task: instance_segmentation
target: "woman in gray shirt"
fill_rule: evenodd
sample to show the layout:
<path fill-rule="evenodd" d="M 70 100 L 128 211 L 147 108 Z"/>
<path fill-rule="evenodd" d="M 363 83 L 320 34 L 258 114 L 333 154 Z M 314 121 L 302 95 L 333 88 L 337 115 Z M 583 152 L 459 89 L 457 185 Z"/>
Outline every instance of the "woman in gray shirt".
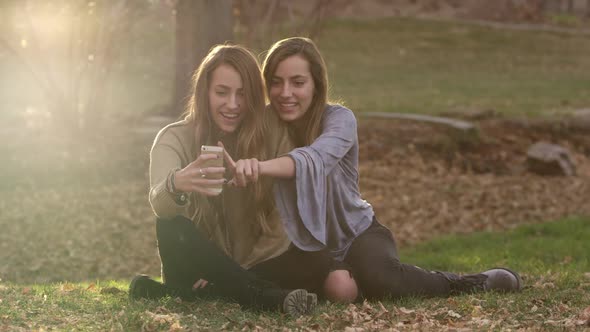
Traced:
<path fill-rule="evenodd" d="M 279 41 L 271 47 L 264 62 L 263 73 L 272 111 L 276 112 L 286 125 L 297 148 L 285 155 L 275 159 L 264 161 L 253 159 L 238 160 L 235 164 L 235 184 L 242 187 L 257 180 L 259 176 L 275 177 L 275 199 L 285 231 L 295 247 L 304 252 L 328 252 L 335 263 L 323 282 L 323 295 L 334 302 L 352 302 L 361 294 L 370 299 L 407 296 L 447 296 L 451 294 L 484 290 L 516 291 L 521 289 L 522 281 L 517 273 L 505 268 L 497 268 L 476 274 L 462 276 L 447 272 L 429 271 L 400 262 L 395 241 L 391 232 L 377 221 L 371 205 L 361 198 L 359 188 L 357 123 L 352 111 L 342 106 L 327 103 L 328 80 L 325 62 L 311 39 L 295 37 Z"/>

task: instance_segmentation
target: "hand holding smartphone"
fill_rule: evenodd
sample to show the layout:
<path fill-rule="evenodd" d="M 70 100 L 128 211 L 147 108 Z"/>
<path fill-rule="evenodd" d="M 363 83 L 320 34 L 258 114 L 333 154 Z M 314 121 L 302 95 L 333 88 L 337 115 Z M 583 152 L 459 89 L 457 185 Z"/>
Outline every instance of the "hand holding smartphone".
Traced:
<path fill-rule="evenodd" d="M 213 154 L 217 155 L 217 158 L 204 161 L 201 168 L 214 167 L 224 167 L 224 149 L 218 146 L 214 146 L 202 145 L 201 148 L 201 154 Z M 214 185 L 207 187 L 212 191 L 217 193 L 221 193 L 223 188 L 222 184 Z M 222 179 L 224 175 L 221 173 L 217 173 L 215 174 L 207 174 L 206 177 L 208 179 Z"/>

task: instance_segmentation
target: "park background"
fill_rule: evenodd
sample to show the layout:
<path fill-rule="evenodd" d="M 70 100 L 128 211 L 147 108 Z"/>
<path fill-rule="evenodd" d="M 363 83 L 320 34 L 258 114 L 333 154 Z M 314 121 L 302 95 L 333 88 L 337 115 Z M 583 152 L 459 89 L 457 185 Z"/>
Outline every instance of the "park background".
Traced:
<path fill-rule="evenodd" d="M 584 329 L 590 325 L 590 265 L 588 261 L 590 226 L 590 114 L 590 1 L 513 0 L 491 1 L 431 0 L 185 1 L 26 1 L 6 0 L 0 1 L 0 325 L 0 330 L 101 329 L 127 330 L 272 329 L 303 327 L 311 330 L 342 329 L 481 329 Z M 490 294 L 445 299 L 389 301 L 347 306 L 324 305 L 316 315 L 293 321 L 276 314 L 261 315 L 224 302 L 177 303 L 173 298 L 156 303 L 127 303 L 126 284 L 137 272 L 159 276 L 154 220 L 147 198 L 149 150 L 156 132 L 181 114 L 189 75 L 212 44 L 232 40 L 262 54 L 275 40 L 292 35 L 312 36 L 326 58 L 331 81 L 331 96 L 357 113 L 361 148 L 361 190 L 381 221 L 395 233 L 404 260 L 432 269 L 473 272 L 495 265 L 510 266 L 522 272 L 527 288 L 520 294 L 505 296 Z M 525 154 L 532 144 L 543 141 L 564 147 L 575 169 L 575 175 L 541 175 L 531 171 Z M 406 120 L 402 115 L 428 115 L 436 118 Z M 466 121 L 475 129 L 461 130 L 455 121 Z M 374 112 L 394 114 L 395 119 L 377 117 Z"/>

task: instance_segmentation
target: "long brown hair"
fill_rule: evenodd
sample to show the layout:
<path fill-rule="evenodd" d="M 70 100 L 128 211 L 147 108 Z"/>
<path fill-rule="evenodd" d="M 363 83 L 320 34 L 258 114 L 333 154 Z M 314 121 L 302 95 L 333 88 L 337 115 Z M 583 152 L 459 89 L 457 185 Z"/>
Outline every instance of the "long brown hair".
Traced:
<path fill-rule="evenodd" d="M 245 105 L 247 113 L 239 127 L 237 134 L 238 140 L 234 158 L 244 158 L 249 157 L 262 150 L 258 148 L 263 143 L 263 132 L 256 124 L 256 118 L 264 112 L 265 104 L 264 84 L 261 78 L 259 65 L 255 56 L 247 49 L 238 45 L 217 45 L 212 48 L 193 75 L 192 80 L 192 92 L 185 111 L 187 120 L 194 124 L 198 147 L 202 144 L 216 145 L 214 132 L 217 130 L 209 111 L 209 102 L 208 93 L 213 71 L 223 64 L 229 65 L 237 71 L 242 79 Z"/>
<path fill-rule="evenodd" d="M 305 131 L 302 137 L 298 140 L 305 145 L 309 145 L 321 134 L 321 122 L 322 116 L 328 102 L 328 93 L 329 85 L 326 65 L 316 45 L 311 39 L 302 37 L 293 37 L 278 41 L 270 48 L 263 63 L 263 75 L 266 85 L 266 90 L 269 95 L 273 76 L 280 62 L 294 55 L 301 55 L 309 64 L 309 68 L 315 85 L 313 98 L 309 107 L 302 120 L 304 125 Z"/>
<path fill-rule="evenodd" d="M 229 65 L 237 71 L 242 79 L 246 114 L 237 131 L 237 141 L 233 157 L 235 160 L 254 157 L 260 160 L 269 159 L 269 153 L 264 144 L 265 122 L 260 120 L 265 118 L 265 92 L 259 64 L 256 57 L 247 49 L 238 45 L 217 45 L 212 48 L 192 76 L 192 92 L 185 111 L 185 119 L 194 125 L 196 147 L 203 145 L 216 145 L 214 132 L 218 130 L 210 114 L 208 92 L 213 71 L 223 64 Z M 255 200 L 257 209 L 257 220 L 263 230 L 267 230 L 265 212 L 268 208 L 268 201 L 272 201 L 272 183 L 268 180 L 263 179 L 248 188 Z"/>

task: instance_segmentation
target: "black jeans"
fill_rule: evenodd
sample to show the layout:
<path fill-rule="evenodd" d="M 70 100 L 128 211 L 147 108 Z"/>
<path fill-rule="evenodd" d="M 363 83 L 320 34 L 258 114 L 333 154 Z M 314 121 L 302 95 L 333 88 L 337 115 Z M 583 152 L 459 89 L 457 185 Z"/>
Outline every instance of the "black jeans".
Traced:
<path fill-rule="evenodd" d="M 162 275 L 165 284 L 176 289 L 190 291 L 194 283 L 201 278 L 206 280 L 210 283 L 199 292 L 207 296 L 236 300 L 239 304 L 252 305 L 258 291 L 264 288 L 279 288 L 274 284 L 259 278 L 253 273 L 244 269 L 198 231 L 190 219 L 180 216 L 168 220 L 158 219 L 156 226 L 158 246 L 162 267 Z"/>
<path fill-rule="evenodd" d="M 395 241 L 391 232 L 374 218 L 371 226 L 354 240 L 345 258 L 345 262 L 351 266 L 354 277 L 363 295 L 368 299 L 397 298 L 408 296 L 447 296 L 451 294 L 451 280 L 460 279 L 458 275 L 446 272 L 438 272 L 428 271 L 415 266 L 401 263 L 399 258 Z"/>
<path fill-rule="evenodd" d="M 324 282 L 329 273 L 335 270 L 351 270 L 349 266 L 344 262 L 340 262 L 333 259 L 332 255 L 326 250 L 311 252 L 303 251 L 292 245 L 287 251 L 279 256 L 260 263 L 249 269 L 260 277 L 274 282 L 284 288 L 302 288 L 317 294 L 321 298 L 325 297 L 323 288 Z"/>
<path fill-rule="evenodd" d="M 447 296 L 451 294 L 451 280 L 461 279 L 458 275 L 446 272 L 431 272 L 415 266 L 401 263 L 399 258 L 395 241 L 391 232 L 383 226 L 374 218 L 372 225 L 353 241 L 343 262 L 335 261 L 328 251 L 306 252 L 292 246 L 286 253 L 255 266 L 251 270 L 264 279 L 272 280 L 282 287 L 291 288 L 304 288 L 323 297 L 323 284 L 329 272 L 336 270 L 349 270 L 356 281 L 362 296 L 368 299 L 399 298 L 405 296 Z"/>
<path fill-rule="evenodd" d="M 395 241 L 390 231 L 374 219 L 373 224 L 354 240 L 343 263 L 333 259 L 328 251 L 306 252 L 293 246 L 284 254 L 254 266 L 249 271 L 244 269 L 200 233 L 189 219 L 179 216 L 171 220 L 157 220 L 157 235 L 164 282 L 168 285 L 180 289 L 190 289 L 198 279 L 208 280 L 209 284 L 203 291 L 206 295 L 233 299 L 245 305 L 252 299 L 252 285 L 264 285 L 292 289 L 303 288 L 323 296 L 323 281 L 331 271 L 344 269 L 351 271 L 363 295 L 370 299 L 379 299 L 387 297 L 398 298 L 404 296 L 448 296 L 451 292 L 451 279 L 459 279 L 457 275 L 446 272 L 433 272 L 400 262 Z"/>

